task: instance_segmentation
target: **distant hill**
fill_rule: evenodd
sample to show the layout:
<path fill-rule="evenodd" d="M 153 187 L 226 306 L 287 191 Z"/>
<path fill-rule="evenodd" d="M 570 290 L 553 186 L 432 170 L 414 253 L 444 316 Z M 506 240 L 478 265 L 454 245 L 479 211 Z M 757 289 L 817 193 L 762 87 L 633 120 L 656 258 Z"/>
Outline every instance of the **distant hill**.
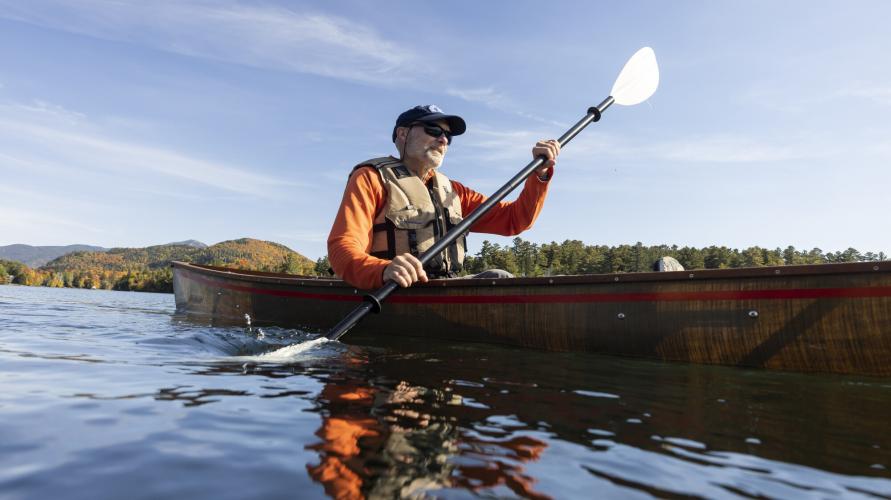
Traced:
<path fill-rule="evenodd" d="M 83 245 L 79 244 L 63 246 L 34 246 L 23 244 L 12 244 L 14 245 L 0 246 L 0 259 L 11 260 L 21 262 L 30 267 L 39 267 L 63 255 L 78 251 L 99 252 L 104 252 L 108 249 L 99 246 Z"/>
<path fill-rule="evenodd" d="M 170 262 L 174 260 L 242 269 L 308 275 L 314 274 L 315 262 L 281 244 L 245 238 L 227 241 L 203 248 L 188 244 L 172 244 L 152 246 L 143 248 L 113 248 L 101 252 L 79 251 L 60 256 L 34 271 L 26 284 L 42 284 L 46 286 L 67 286 L 83 288 L 109 288 L 123 290 L 172 291 Z M 182 243 L 200 243 L 191 241 Z"/>
<path fill-rule="evenodd" d="M 210 246 L 199 247 L 193 241 L 138 248 L 114 248 L 101 252 L 76 252 L 61 256 L 42 266 L 40 270 L 57 272 L 99 269 L 106 271 L 129 271 L 165 268 L 174 260 L 196 263 L 265 271 L 288 271 L 296 273 L 302 271 L 310 272 L 314 265 L 313 261 L 281 244 L 265 241 L 246 238 L 226 241 Z"/>

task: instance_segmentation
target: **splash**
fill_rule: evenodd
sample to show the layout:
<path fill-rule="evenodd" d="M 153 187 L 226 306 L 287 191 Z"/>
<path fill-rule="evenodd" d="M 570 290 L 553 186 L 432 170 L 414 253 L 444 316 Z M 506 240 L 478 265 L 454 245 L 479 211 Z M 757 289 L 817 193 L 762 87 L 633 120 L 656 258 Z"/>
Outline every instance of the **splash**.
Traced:
<path fill-rule="evenodd" d="M 243 359 L 259 362 L 276 363 L 285 363 L 298 361 L 303 359 L 303 354 L 324 344 L 330 341 L 324 336 L 312 340 L 300 342 L 280 348 L 270 352 L 252 356 L 243 357 Z"/>

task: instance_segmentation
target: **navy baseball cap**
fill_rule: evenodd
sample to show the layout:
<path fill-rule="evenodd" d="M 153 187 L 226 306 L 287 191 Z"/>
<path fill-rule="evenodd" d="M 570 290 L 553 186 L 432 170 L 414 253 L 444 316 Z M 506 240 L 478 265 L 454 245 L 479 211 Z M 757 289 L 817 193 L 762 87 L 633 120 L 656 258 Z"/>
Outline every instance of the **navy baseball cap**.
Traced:
<path fill-rule="evenodd" d="M 396 129 L 399 127 L 405 127 L 416 122 L 433 122 L 441 120 L 445 120 L 449 125 L 452 136 L 462 135 L 466 130 L 466 123 L 462 118 L 456 115 L 446 115 L 437 105 L 418 105 L 400 114 L 396 121 L 392 135 L 392 141 L 395 142 L 396 136 Z"/>

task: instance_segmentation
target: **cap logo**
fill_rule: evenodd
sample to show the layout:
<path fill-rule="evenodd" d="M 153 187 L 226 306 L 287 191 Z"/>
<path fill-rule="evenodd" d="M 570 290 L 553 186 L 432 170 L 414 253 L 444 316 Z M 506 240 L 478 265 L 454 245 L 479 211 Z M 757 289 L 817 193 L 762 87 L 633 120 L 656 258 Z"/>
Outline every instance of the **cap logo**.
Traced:
<path fill-rule="evenodd" d="M 423 106 L 423 108 L 430 112 L 435 113 L 442 113 L 442 110 L 437 106 L 432 104 L 430 105 Z"/>

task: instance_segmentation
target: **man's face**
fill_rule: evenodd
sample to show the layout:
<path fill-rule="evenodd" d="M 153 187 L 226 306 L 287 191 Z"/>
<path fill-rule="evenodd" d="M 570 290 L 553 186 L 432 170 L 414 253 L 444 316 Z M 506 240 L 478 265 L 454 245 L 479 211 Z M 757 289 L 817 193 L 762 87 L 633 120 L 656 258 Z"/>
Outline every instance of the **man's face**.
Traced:
<path fill-rule="evenodd" d="M 439 137 L 433 137 L 427 134 L 424 129 L 424 124 L 418 123 L 410 127 L 404 128 L 405 140 L 403 143 L 403 159 L 419 162 L 431 168 L 436 168 L 440 166 L 443 160 L 448 147 L 448 139 L 444 134 Z M 446 131 L 450 131 L 448 123 L 444 120 L 431 123 Z M 398 136 L 403 135 L 397 132 Z"/>

